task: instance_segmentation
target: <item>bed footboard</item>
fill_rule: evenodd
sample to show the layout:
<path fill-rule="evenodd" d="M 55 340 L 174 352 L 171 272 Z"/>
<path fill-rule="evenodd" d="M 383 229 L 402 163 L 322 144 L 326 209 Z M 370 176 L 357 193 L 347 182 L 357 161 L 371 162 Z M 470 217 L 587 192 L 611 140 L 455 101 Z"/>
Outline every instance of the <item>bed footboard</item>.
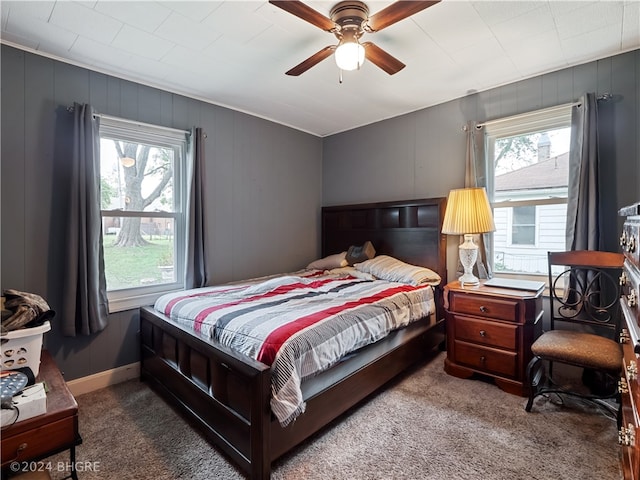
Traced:
<path fill-rule="evenodd" d="M 147 381 L 164 397 L 184 412 L 196 424 L 212 443 L 216 445 L 253 479 L 266 479 L 270 477 L 271 458 L 269 432 L 271 420 L 270 397 L 270 371 L 268 366 L 186 331 L 179 325 L 166 318 L 158 318 L 158 313 L 142 307 L 140 317 L 141 364 L 141 378 Z"/>
<path fill-rule="evenodd" d="M 409 326 L 364 349 L 356 356 L 321 374 L 304 388 L 307 411 L 286 428 L 282 428 L 271 412 L 270 403 L 271 382 L 269 366 L 239 354 L 215 342 L 199 336 L 150 308 L 142 308 L 140 314 L 141 336 L 141 378 L 149 383 L 160 395 L 180 409 L 193 424 L 203 432 L 210 442 L 217 446 L 254 480 L 270 478 L 272 462 L 313 434 L 421 358 L 444 341 L 443 320 L 431 325 L 428 319 Z"/>

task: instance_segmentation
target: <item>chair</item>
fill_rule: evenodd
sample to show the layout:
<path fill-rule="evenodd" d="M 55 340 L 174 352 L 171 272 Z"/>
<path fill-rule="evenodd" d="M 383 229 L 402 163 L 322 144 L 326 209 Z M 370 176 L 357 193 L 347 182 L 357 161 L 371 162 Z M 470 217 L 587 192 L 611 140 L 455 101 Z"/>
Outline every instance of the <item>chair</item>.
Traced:
<path fill-rule="evenodd" d="M 619 278 L 624 261 L 624 255 L 619 253 L 592 251 L 548 252 L 549 298 L 549 309 L 550 328 L 536 339 L 531 348 L 533 356 L 527 367 L 529 397 L 525 410 L 530 412 L 536 396 L 550 393 L 567 394 L 598 402 L 605 399 L 618 398 L 617 381 L 622 370 L 623 356 L 621 346 L 618 341 L 620 316 L 620 291 Z M 604 382 L 604 388 L 591 388 L 588 392 L 583 388 L 562 387 L 553 380 L 552 371 L 554 362 L 582 368 L 585 384 L 589 374 L 600 375 Z M 609 404 L 603 404 L 613 409 Z"/>

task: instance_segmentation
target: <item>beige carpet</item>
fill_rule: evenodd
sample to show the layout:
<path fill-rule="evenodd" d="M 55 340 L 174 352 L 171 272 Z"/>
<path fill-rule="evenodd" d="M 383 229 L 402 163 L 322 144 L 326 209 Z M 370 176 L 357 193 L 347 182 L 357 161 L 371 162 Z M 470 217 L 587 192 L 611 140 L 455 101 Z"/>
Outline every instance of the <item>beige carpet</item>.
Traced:
<path fill-rule="evenodd" d="M 274 464 L 272 478 L 297 480 L 354 479 L 407 479 L 542 480 L 571 479 L 616 480 L 621 479 L 615 421 L 598 408 L 569 400 L 562 407 L 539 397 L 531 414 L 524 411 L 525 399 L 505 393 L 490 383 L 480 380 L 462 380 L 447 375 L 443 370 L 444 352 L 418 366 L 285 457 Z M 143 383 L 131 381 L 79 397 L 80 429 L 84 442 L 78 449 L 78 460 L 93 470 L 80 473 L 80 480 L 107 479 L 168 479 L 243 479 L 243 475 L 214 448 L 205 441 L 171 408 Z M 56 462 L 69 460 L 65 454 L 52 457 L 53 479 L 60 479 L 66 475 L 55 471 Z"/>

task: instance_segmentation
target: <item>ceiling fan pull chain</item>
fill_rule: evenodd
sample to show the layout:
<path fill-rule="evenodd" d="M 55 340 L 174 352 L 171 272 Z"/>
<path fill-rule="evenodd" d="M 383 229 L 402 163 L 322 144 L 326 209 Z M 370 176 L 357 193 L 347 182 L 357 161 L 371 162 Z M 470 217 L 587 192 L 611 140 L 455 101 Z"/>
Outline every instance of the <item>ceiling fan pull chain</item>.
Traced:
<path fill-rule="evenodd" d="M 339 71 L 339 83 L 342 84 L 343 82 L 343 73 L 342 69 L 338 69 Z"/>

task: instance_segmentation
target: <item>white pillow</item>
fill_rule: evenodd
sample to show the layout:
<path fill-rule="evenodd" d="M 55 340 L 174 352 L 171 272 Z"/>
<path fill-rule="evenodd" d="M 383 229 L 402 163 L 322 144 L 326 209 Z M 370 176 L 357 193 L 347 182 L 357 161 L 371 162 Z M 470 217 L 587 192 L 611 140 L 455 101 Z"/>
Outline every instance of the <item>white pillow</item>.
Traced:
<path fill-rule="evenodd" d="M 438 285 L 441 281 L 441 277 L 435 272 L 425 267 L 415 266 L 386 255 L 380 255 L 369 260 L 353 265 L 357 270 L 371 274 L 381 279 L 394 282 L 398 282 L 416 285 L 427 283 L 431 285 Z"/>
<path fill-rule="evenodd" d="M 307 265 L 307 269 L 329 270 L 335 268 L 343 267 L 348 265 L 346 258 L 346 251 L 340 253 L 327 256 L 323 258 L 314 261 Z"/>

